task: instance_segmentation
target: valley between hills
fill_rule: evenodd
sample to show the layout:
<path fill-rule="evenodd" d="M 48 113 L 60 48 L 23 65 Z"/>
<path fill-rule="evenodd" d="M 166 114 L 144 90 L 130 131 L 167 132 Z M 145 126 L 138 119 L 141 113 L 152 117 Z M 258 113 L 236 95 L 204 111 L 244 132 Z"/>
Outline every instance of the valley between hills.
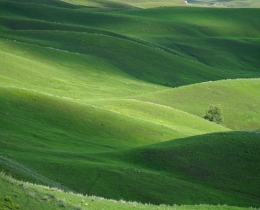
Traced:
<path fill-rule="evenodd" d="M 204 0 L 183 1 L 179 0 L 110 0 L 0 0 L 0 161 L 0 210 L 33 209 L 122 209 L 235 210 L 260 209 L 260 68 L 260 4 L 255 0 L 208 1 Z M 221 121 L 207 120 L 206 111 L 215 106 L 220 109 Z"/>

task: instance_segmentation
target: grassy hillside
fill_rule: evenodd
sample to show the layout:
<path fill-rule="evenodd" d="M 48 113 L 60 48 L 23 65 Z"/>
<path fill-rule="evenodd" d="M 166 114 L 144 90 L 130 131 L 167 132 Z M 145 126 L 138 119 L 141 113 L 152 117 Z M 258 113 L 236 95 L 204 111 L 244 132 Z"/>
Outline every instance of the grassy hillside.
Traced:
<path fill-rule="evenodd" d="M 73 164 L 73 158 L 84 160 L 85 153 L 101 152 L 141 145 L 145 145 L 174 138 L 182 137 L 204 133 L 222 131 L 226 131 L 227 129 L 204 120 L 189 114 L 165 107 L 163 113 L 161 112 L 156 115 L 145 115 L 143 109 L 150 108 L 151 111 L 159 108 L 155 104 L 147 105 L 141 102 L 130 101 L 130 108 L 134 109 L 139 108 L 140 112 L 127 113 L 127 107 L 125 104 L 123 110 L 116 110 L 116 106 L 108 107 L 104 107 L 100 105 L 93 105 L 71 99 L 62 99 L 58 97 L 39 93 L 35 91 L 21 90 L 14 88 L 3 88 L 1 91 L 1 124 L 4 125 L 1 130 L 1 140 L 2 144 L 1 153 L 6 154 L 15 155 L 17 161 L 24 164 L 28 164 L 36 171 L 40 172 L 45 176 L 49 176 L 57 182 L 62 182 L 69 184 L 74 190 L 84 191 L 89 187 L 79 184 L 75 185 L 74 180 L 82 178 L 86 176 L 87 171 L 81 172 L 83 166 L 86 167 L 84 161 L 78 165 Z M 57 166 L 60 170 L 65 170 L 66 174 L 58 170 L 53 172 L 49 164 L 50 162 L 63 161 L 67 159 L 66 157 L 70 157 L 71 161 L 64 164 L 69 168 Z M 75 178 L 68 180 L 67 173 L 73 172 Z M 61 179 L 56 177 L 65 174 Z M 42 158 L 48 158 L 42 162 Z M 26 151 L 26 155 L 21 155 Z M 43 168 L 39 166 L 48 167 Z"/>
<path fill-rule="evenodd" d="M 172 205 L 175 204 L 201 204 L 205 203 L 218 204 L 224 204 L 242 206 L 250 206 L 259 207 L 259 190 L 257 186 L 259 182 L 259 167 L 257 163 L 259 162 L 259 132 L 230 132 L 226 133 L 209 134 L 201 136 L 191 137 L 138 148 L 119 151 L 98 153 L 94 152 L 66 152 L 64 147 L 62 153 L 49 149 L 48 156 L 40 158 L 40 152 L 44 151 L 36 148 L 32 151 L 26 151 L 29 157 L 31 153 L 34 159 L 27 159 L 27 165 L 38 166 L 38 169 L 34 168 L 34 170 L 42 171 L 42 167 L 53 172 L 50 173 L 58 173 L 52 179 L 59 177 L 61 183 L 66 180 L 61 175 L 65 173 L 67 178 L 66 185 L 73 181 L 70 185 L 83 185 L 89 189 L 87 191 L 81 190 L 83 194 L 103 196 L 107 198 L 125 199 L 129 201 L 149 202 L 156 204 L 164 203 Z M 24 161 L 25 157 L 18 154 L 18 147 L 13 146 L 13 151 L 6 151 L 12 154 L 5 159 L 12 159 L 19 156 Z"/>
<path fill-rule="evenodd" d="M 80 194 L 65 193 L 56 189 L 52 188 L 47 188 L 43 186 L 33 185 L 29 183 L 19 182 L 12 178 L 5 175 L 1 175 L 0 180 L 0 205 L 3 209 L 3 207 L 15 210 L 16 209 L 28 209 L 26 208 L 35 209 L 47 210 L 58 209 L 76 209 L 74 210 L 83 209 L 81 210 L 88 209 L 94 210 L 103 209 L 152 209 L 175 209 L 179 210 L 196 209 L 208 209 L 217 210 L 221 209 L 230 210 L 245 210 L 250 208 L 233 207 L 225 206 L 212 206 L 208 205 L 188 206 L 187 205 L 177 206 L 178 205 L 170 206 L 162 205 L 158 206 L 154 206 L 150 204 L 142 204 L 135 202 L 127 202 L 123 201 L 107 200 L 100 197 L 90 196 L 92 197 L 84 196 Z"/>
<path fill-rule="evenodd" d="M 227 131 L 226 127 L 219 126 L 214 123 L 210 123 L 199 117 L 197 117 L 186 112 L 181 111 L 176 109 L 158 104 L 142 101 L 130 99 L 124 99 L 122 100 L 107 100 L 95 101 L 95 105 L 102 108 L 107 110 L 111 110 L 137 119 L 143 119 L 149 122 L 154 122 L 159 125 L 161 125 L 174 130 L 180 134 L 178 137 L 182 137 L 187 136 L 196 135 L 210 132 Z"/>
<path fill-rule="evenodd" d="M 180 53 L 178 55 L 186 57 L 190 61 L 197 63 L 201 63 L 209 67 L 213 67 L 212 71 L 216 72 L 218 75 L 227 74 L 229 78 L 245 78 L 245 72 L 252 72 L 251 77 L 259 77 L 256 73 L 258 72 L 259 60 L 259 31 L 260 27 L 259 22 L 259 13 L 258 9 L 236 9 L 228 10 L 224 9 L 202 8 L 159 8 L 161 9 L 137 10 L 126 11 L 120 14 L 132 17 L 137 17 L 147 21 L 142 27 L 138 28 L 132 32 L 136 36 Z M 247 16 L 250 12 L 251 17 Z M 155 24 L 155 19 L 157 23 Z"/>
<path fill-rule="evenodd" d="M 126 159 L 148 170 L 154 170 L 167 172 L 167 174 L 174 174 L 175 177 L 184 177 L 194 183 L 198 183 L 228 192 L 236 192 L 238 196 L 244 194 L 248 198 L 259 198 L 259 189 L 256 183 L 258 183 L 260 178 L 258 174 L 260 169 L 257 163 L 259 161 L 260 135 L 259 131 L 253 131 L 249 132 L 231 132 L 210 134 L 171 141 L 166 142 L 132 150 L 131 152 L 125 154 Z"/>
<path fill-rule="evenodd" d="M 233 129 L 241 129 L 252 130 L 259 129 L 259 79 L 238 79 L 239 78 L 259 78 L 259 60 L 260 41 L 259 9 L 237 9 L 181 7 L 158 8 L 142 10 L 135 7 L 155 7 L 159 2 L 137 1 L 64 1 L 48 0 L 42 1 L 0 0 L 0 125 L 0 169 L 12 174 L 15 178 L 90 195 L 101 196 L 110 199 L 133 201 L 145 203 L 177 205 L 212 204 L 225 204 L 243 207 L 260 207 L 258 186 L 259 180 L 259 132 L 229 132 Z M 54 192 L 59 200 L 65 197 L 72 203 L 59 202 L 50 195 L 47 203 L 43 202 L 46 190 L 36 186 L 33 192 L 27 193 L 23 186 L 11 185 L 2 177 L 0 187 L 7 187 L 10 191 L 0 190 L 0 201 L 2 205 L 18 204 L 23 207 L 30 197 L 32 208 L 53 209 L 65 204 L 70 209 L 85 208 L 79 202 L 82 198 L 61 192 Z M 223 105 L 225 125 L 221 126 L 207 121 L 201 117 L 210 103 Z M 89 197 L 85 197 L 92 209 L 98 209 L 103 204 L 108 208 L 131 208 L 133 204 L 98 200 L 97 204 Z M 165 207 L 138 205 L 138 208 L 164 209 Z M 211 206 L 212 209 L 240 209 L 233 207 Z M 164 1 L 165 5 L 184 3 L 175 1 Z M 191 206 L 195 209 L 207 209 L 208 206 Z M 189 209 L 189 205 L 172 208 Z"/>
<path fill-rule="evenodd" d="M 259 41 L 260 32 L 258 9 L 236 10 L 214 9 L 208 10 L 196 8 L 165 8 L 145 10 L 134 10 L 117 12 L 91 12 L 87 9 L 72 9 L 21 3 L 7 2 L 1 0 L 1 7 L 2 13 L 1 24 L 2 28 L 1 33 L 4 43 L 7 39 L 29 44 L 37 45 L 42 48 L 47 47 L 86 55 L 91 55 L 110 63 L 118 69 L 135 78 L 151 83 L 173 87 L 211 80 L 217 80 L 227 78 L 241 78 L 259 77 L 259 58 L 258 54 L 260 46 Z M 37 49 L 40 53 L 45 49 Z M 55 54 L 57 50 L 50 54 Z"/>
<path fill-rule="evenodd" d="M 139 96 L 137 100 L 142 100 L 150 102 L 159 103 L 194 114 L 201 117 L 204 115 L 207 108 L 210 104 L 219 104 L 222 106 L 225 126 L 232 129 L 241 130 L 245 130 L 260 129 L 260 116 L 258 104 L 260 103 L 260 79 L 240 79 L 238 80 L 227 80 L 215 82 L 209 82 L 198 84 L 172 89 L 170 89 L 156 93 L 147 94 L 143 96 Z"/>

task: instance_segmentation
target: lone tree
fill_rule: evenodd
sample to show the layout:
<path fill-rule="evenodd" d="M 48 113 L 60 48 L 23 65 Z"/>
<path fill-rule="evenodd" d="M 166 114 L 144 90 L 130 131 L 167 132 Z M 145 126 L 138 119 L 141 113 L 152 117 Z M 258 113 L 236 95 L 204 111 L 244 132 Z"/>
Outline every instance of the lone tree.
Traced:
<path fill-rule="evenodd" d="M 212 122 L 219 124 L 223 124 L 224 120 L 223 115 L 222 117 L 223 112 L 221 106 L 219 105 L 210 105 L 206 111 L 206 113 L 204 117 L 203 118 Z"/>

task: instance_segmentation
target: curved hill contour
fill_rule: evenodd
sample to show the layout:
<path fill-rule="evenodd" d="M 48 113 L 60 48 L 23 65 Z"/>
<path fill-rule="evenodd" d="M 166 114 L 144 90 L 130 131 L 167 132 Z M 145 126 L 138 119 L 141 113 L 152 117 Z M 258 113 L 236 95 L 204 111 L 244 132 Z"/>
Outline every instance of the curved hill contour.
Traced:
<path fill-rule="evenodd" d="M 205 111 L 210 104 L 219 104 L 222 106 L 225 126 L 231 129 L 244 130 L 254 130 L 260 128 L 260 114 L 258 105 L 260 102 L 260 79 L 247 79 L 227 80 L 203 83 L 166 90 L 156 93 L 147 94 L 144 96 L 139 96 L 137 100 L 142 100 L 161 104 L 173 107 L 201 117 L 205 114 Z"/>
<path fill-rule="evenodd" d="M 260 61 L 259 57 L 260 41 L 259 8 L 236 9 L 197 7 L 158 7 L 158 1 L 141 1 L 43 0 L 0 0 L 0 169 L 21 180 L 47 185 L 82 194 L 101 196 L 108 199 L 123 200 L 118 202 L 86 197 L 67 194 L 55 189 L 52 195 L 46 188 L 30 185 L 29 190 L 27 185 L 1 175 L 0 180 L 0 208 L 18 208 L 17 203 L 23 208 L 38 209 L 56 209 L 63 207 L 69 209 L 101 208 L 105 206 L 109 209 L 130 209 L 134 206 L 138 208 L 163 209 L 159 204 L 177 205 L 194 205 L 173 208 L 184 209 L 207 209 L 208 206 L 194 206 L 203 203 L 214 205 L 225 204 L 230 206 L 210 206 L 210 209 L 240 209 L 251 206 L 259 208 L 259 140 L 260 116 L 259 111 L 260 97 Z M 209 104 L 221 104 L 224 114 L 224 125 L 218 125 L 202 118 Z M 184 1 L 163 0 L 160 5 L 183 5 Z M 136 202 L 156 204 L 147 206 Z M 135 202 L 123 205 L 124 200 Z M 149 9 L 140 9 L 140 7 L 154 7 Z M 87 206 L 84 199 L 88 200 Z"/>

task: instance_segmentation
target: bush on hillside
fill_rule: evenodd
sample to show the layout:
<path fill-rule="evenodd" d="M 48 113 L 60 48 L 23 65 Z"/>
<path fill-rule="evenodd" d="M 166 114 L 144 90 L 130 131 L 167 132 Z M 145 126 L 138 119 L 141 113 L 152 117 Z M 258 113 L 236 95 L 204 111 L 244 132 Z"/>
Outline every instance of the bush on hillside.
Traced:
<path fill-rule="evenodd" d="M 206 111 L 206 113 L 204 117 L 203 118 L 212 122 L 219 124 L 223 124 L 224 120 L 223 115 L 222 117 L 223 112 L 221 106 L 219 105 L 210 105 Z"/>

